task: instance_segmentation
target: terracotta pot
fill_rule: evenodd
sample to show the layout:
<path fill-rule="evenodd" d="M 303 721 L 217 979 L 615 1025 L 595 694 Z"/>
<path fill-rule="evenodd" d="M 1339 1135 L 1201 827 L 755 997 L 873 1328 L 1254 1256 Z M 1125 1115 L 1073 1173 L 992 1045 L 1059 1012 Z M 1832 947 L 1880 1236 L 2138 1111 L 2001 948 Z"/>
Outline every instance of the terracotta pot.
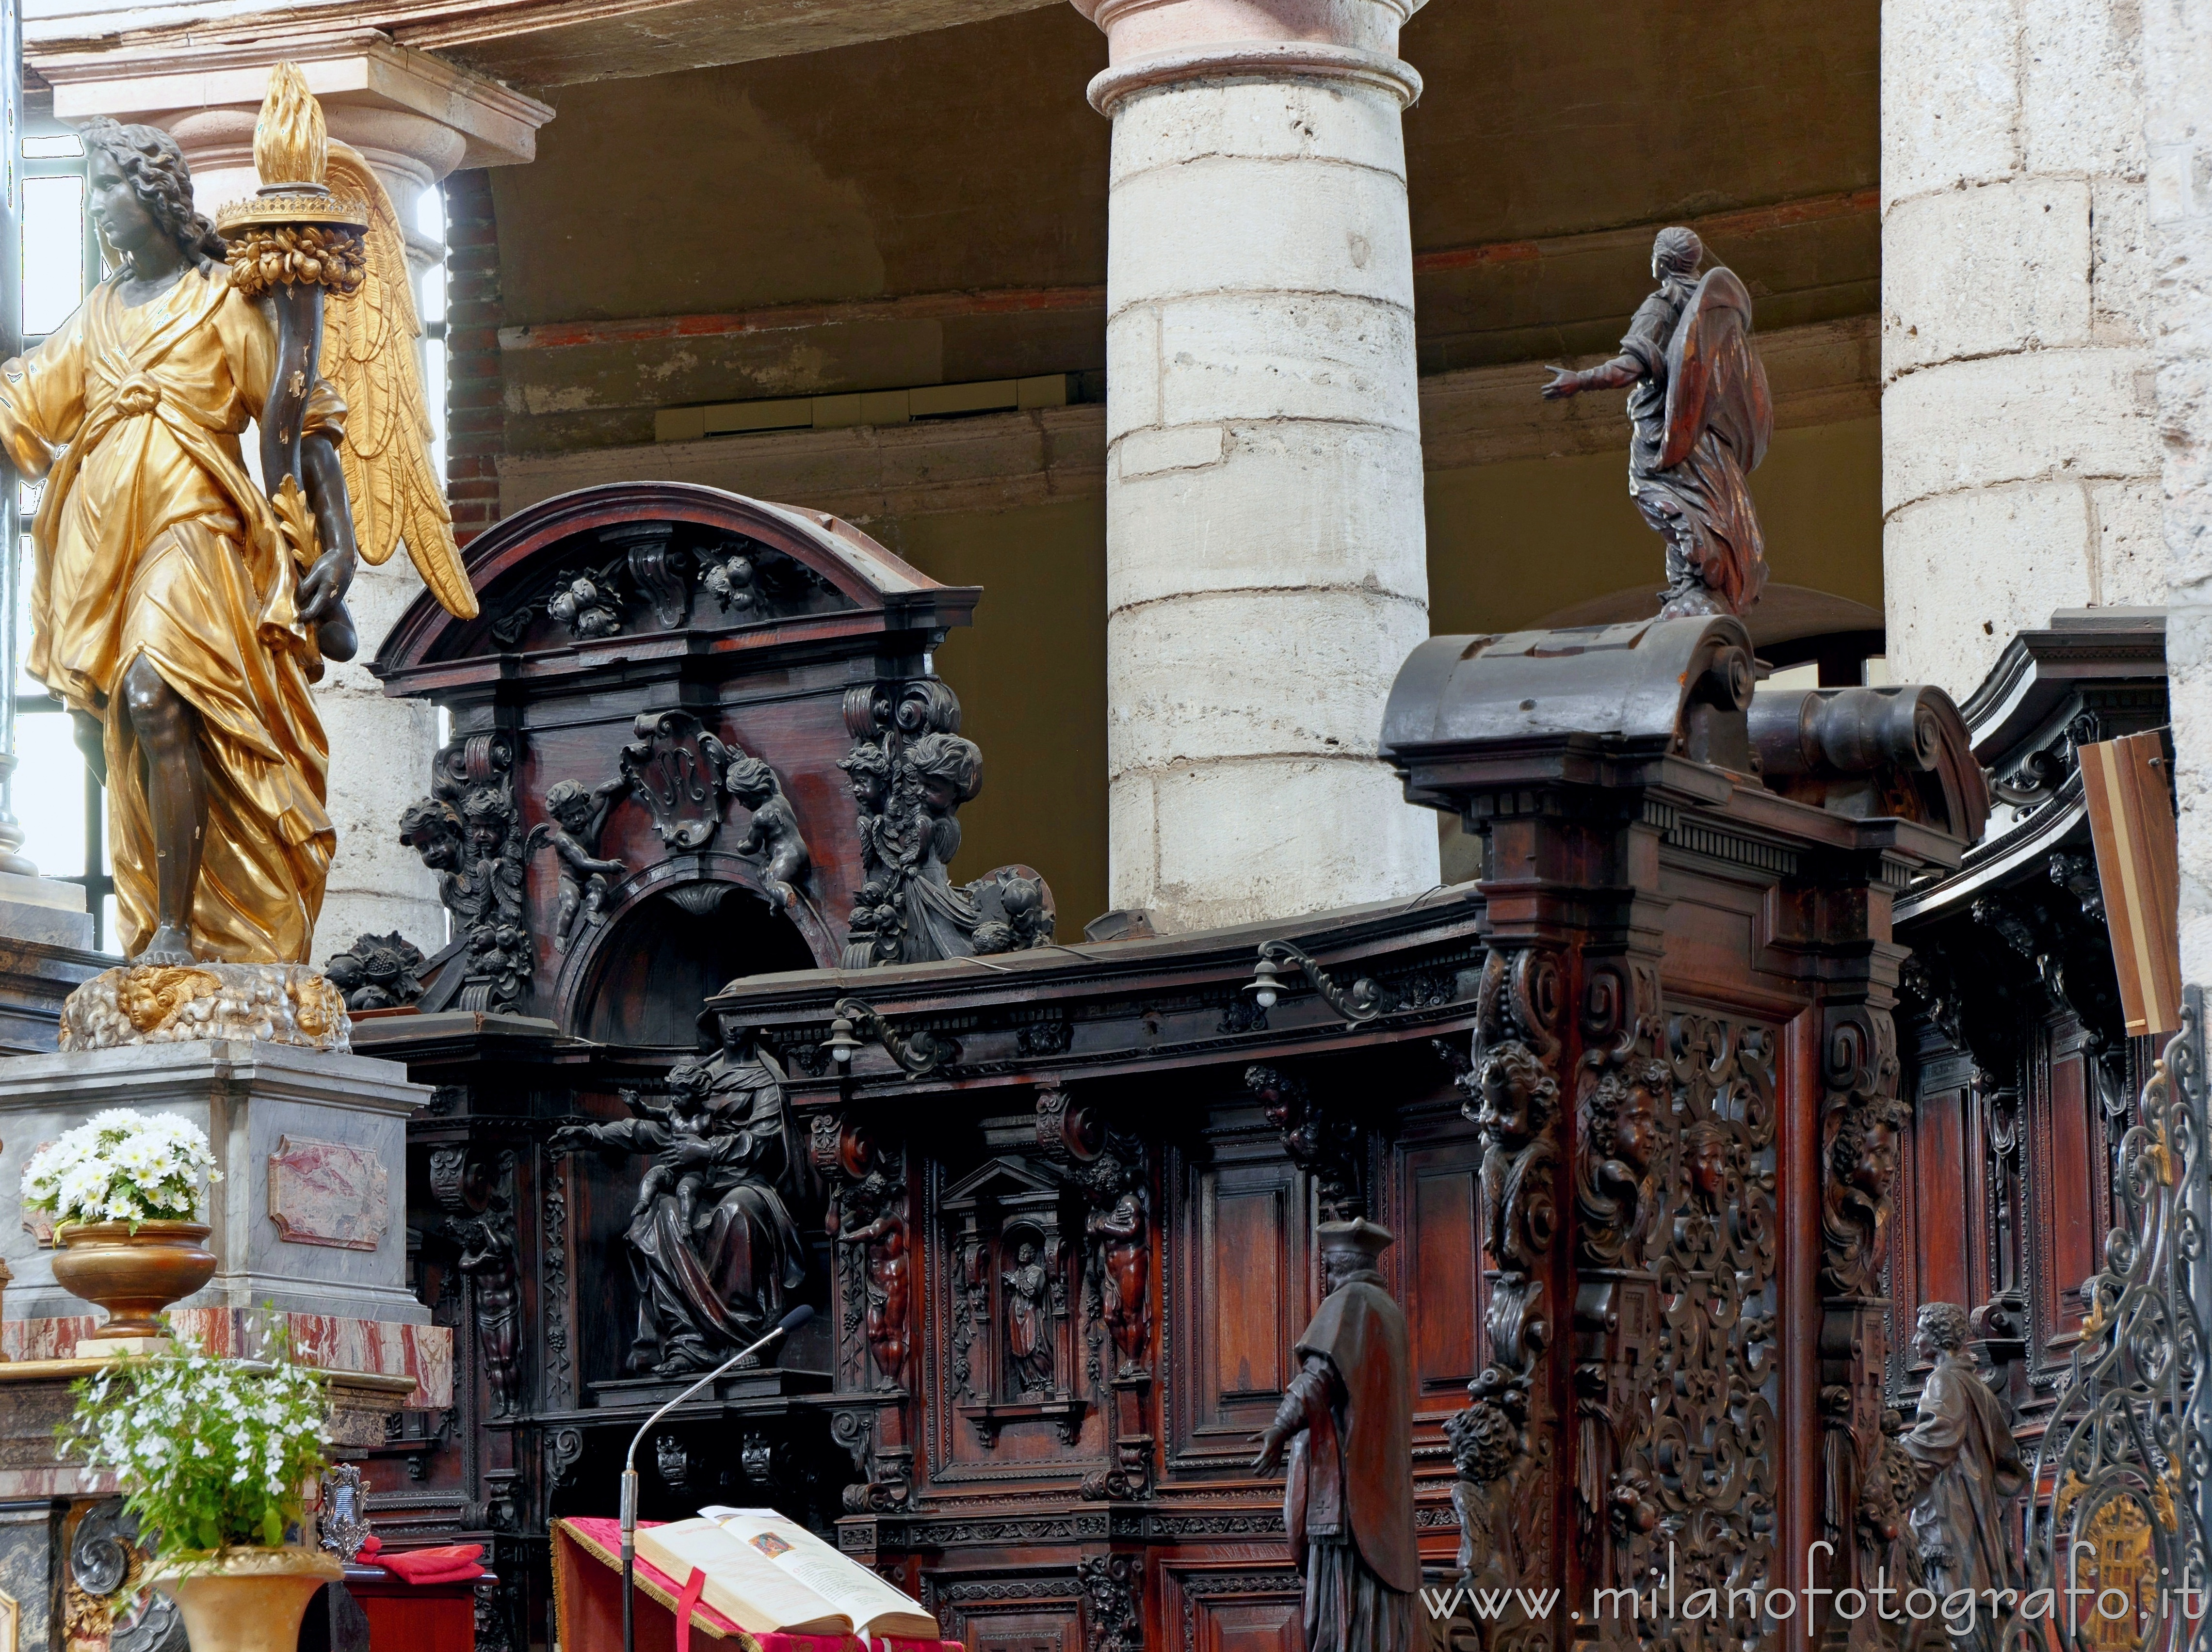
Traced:
<path fill-rule="evenodd" d="M 62 1248 L 54 1254 L 52 1266 L 56 1281 L 75 1295 L 107 1309 L 110 1318 L 98 1333 L 104 1337 L 153 1337 L 162 1333 L 155 1316 L 173 1303 L 200 1290 L 216 1272 L 217 1258 L 204 1246 L 211 1228 L 203 1224 L 171 1221 L 145 1221 L 133 1233 L 129 1224 L 120 1222 L 63 1225 L 56 1233 Z"/>
<path fill-rule="evenodd" d="M 155 1588 L 175 1602 L 182 1616 L 191 1652 L 296 1652 L 305 1610 L 319 1588 L 343 1578 L 343 1567 L 336 1555 L 303 1546 L 223 1549 L 210 1556 L 183 1558 L 151 1569 L 147 1576 Z"/>

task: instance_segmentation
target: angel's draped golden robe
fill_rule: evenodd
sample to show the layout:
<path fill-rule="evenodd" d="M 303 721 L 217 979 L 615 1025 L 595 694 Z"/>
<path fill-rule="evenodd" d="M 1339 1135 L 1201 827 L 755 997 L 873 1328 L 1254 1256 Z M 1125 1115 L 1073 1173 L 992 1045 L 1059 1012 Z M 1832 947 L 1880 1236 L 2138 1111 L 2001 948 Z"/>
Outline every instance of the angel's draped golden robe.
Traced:
<path fill-rule="evenodd" d="M 125 672 L 143 655 L 196 711 L 209 798 L 204 857 L 191 919 L 191 944 L 203 958 L 306 963 L 336 838 L 325 806 L 328 744 L 308 689 L 322 664 L 294 605 L 301 569 L 241 459 L 240 437 L 263 407 L 275 361 L 275 328 L 216 269 L 188 270 L 167 292 L 134 309 L 121 303 L 114 277 L 37 349 L 0 367 L 0 440 L 26 477 L 52 473 L 36 519 L 28 671 L 71 708 L 104 720 L 113 878 L 125 955 L 135 954 L 156 926 L 156 862 L 140 748 L 117 700 Z M 342 432 L 343 403 L 320 381 L 310 398 L 307 429 Z"/>

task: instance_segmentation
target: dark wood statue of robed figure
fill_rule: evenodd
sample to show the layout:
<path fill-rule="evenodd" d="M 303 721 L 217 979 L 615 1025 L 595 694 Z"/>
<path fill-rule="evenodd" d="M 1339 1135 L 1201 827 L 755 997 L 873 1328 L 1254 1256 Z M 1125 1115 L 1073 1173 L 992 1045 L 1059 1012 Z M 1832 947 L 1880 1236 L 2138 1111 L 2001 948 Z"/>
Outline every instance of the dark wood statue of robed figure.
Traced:
<path fill-rule="evenodd" d="M 1637 310 L 1616 358 L 1583 371 L 1557 367 L 1540 393 L 1547 399 L 1563 399 L 1586 390 L 1631 387 L 1630 495 L 1644 519 L 1667 543 L 1668 583 L 1661 614 L 1667 617 L 1747 613 L 1759 599 L 1766 577 L 1762 537 L 1747 483 L 1771 441 L 1773 413 L 1764 368 L 1750 343 L 1752 302 L 1740 278 L 1722 265 L 1698 276 L 1705 249 L 1695 233 L 1680 227 L 1663 229 L 1655 240 L 1651 271 L 1662 284 Z"/>
<path fill-rule="evenodd" d="M 1294 1348 L 1304 1361 L 1261 1439 L 1255 1470 L 1271 1473 L 1291 1448 L 1285 1504 L 1286 1529 L 1305 1576 L 1305 1636 L 1308 1652 L 1410 1652 L 1416 1643 L 1415 1593 L 1420 1582 L 1412 1469 L 1412 1383 L 1408 1335 L 1403 1315 L 1385 1290 L 1376 1260 L 1394 1237 L 1388 1230 L 1364 1220 L 1322 1224 L 1316 1229 L 1330 1292 Z"/>

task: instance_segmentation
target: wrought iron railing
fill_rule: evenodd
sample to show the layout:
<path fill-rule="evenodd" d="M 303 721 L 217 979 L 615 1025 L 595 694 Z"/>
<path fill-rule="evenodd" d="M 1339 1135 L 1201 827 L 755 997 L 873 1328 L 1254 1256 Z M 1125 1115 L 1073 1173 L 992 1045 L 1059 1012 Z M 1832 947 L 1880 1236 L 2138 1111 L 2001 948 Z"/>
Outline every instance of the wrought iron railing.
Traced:
<path fill-rule="evenodd" d="M 2025 1515 L 2028 1571 L 2060 1645 L 2086 1652 L 2189 1652 L 2212 1645 L 2212 1375 L 2207 1369 L 2212 1316 L 2212 1132 L 2209 1132 L 2204 1007 L 2202 988 L 2186 989 L 2181 1029 L 2165 1048 L 2119 1148 L 2118 1218 L 2106 1239 L 2106 1267 L 2083 1285 L 2086 1320 L 2054 1414 L 2036 1455 L 2034 1488 Z"/>

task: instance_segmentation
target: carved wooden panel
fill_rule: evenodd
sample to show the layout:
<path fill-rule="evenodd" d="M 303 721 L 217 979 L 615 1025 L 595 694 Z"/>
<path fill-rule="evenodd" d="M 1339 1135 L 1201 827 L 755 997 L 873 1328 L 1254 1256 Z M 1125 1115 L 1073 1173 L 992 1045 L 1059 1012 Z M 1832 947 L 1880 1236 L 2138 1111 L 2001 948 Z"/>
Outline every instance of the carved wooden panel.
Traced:
<path fill-rule="evenodd" d="M 1171 1450 L 1176 1467 L 1241 1467 L 1250 1457 L 1249 1436 L 1269 1421 L 1293 1368 L 1291 1347 L 1315 1305 L 1309 1272 L 1310 1198 L 1306 1178 L 1283 1157 L 1279 1139 L 1249 1108 L 1223 1112 L 1202 1135 L 1210 1154 L 1177 1154 L 1170 1172 L 1178 1190 L 1169 1230 L 1171 1276 L 1168 1345 L 1174 1361 Z"/>
<path fill-rule="evenodd" d="M 2092 1200 L 2100 1149 L 2092 1111 L 2086 1056 L 2077 1048 L 2053 1057 L 2049 1069 L 2047 1149 L 2041 1156 L 2049 1195 L 2045 1219 L 2035 1225 L 2055 1290 L 2052 1318 L 2045 1334 L 2063 1334 L 2078 1327 L 2082 1313 L 2080 1285 L 2100 1264 L 2098 1244 L 2102 1225 Z"/>
<path fill-rule="evenodd" d="M 1291 1570 L 1247 1567 L 1231 1570 L 1171 1570 L 1166 1572 L 1166 1647 L 1180 1646 L 1183 1652 L 1304 1652 L 1302 1580 Z"/>
<path fill-rule="evenodd" d="M 1451 1411 L 1463 1404 L 1466 1387 L 1480 1367 L 1478 1327 L 1480 1322 L 1480 1140 L 1455 1106 L 1437 1117 L 1428 1111 L 1408 1120 L 1394 1156 L 1395 1188 L 1388 1220 L 1397 1237 L 1397 1291 L 1403 1300 L 1421 1304 L 1422 1311 L 1410 1317 L 1418 1409 L 1431 1396 L 1452 1396 Z"/>
<path fill-rule="evenodd" d="M 1082 1642 L 1072 1606 L 1062 1613 L 1027 1610 L 978 1610 L 958 1613 L 953 1633 L 974 1652 L 1080 1652 Z"/>
<path fill-rule="evenodd" d="M 1055 1577 L 1010 1577 L 965 1578 L 936 1584 L 927 1590 L 927 1598 L 938 1614 L 948 1637 L 962 1642 L 973 1652 L 1085 1652 L 1079 1606 L 1064 1574 Z"/>
<path fill-rule="evenodd" d="M 1902 1185 L 1908 1189 L 1922 1232 L 1910 1294 L 1911 1309 L 1932 1300 L 1972 1306 L 1976 1292 L 1967 1266 L 1964 1217 L 1969 1188 L 1980 1179 L 1978 1169 L 1966 1157 L 1965 1111 L 1968 1098 L 1964 1088 L 1952 1087 L 1922 1096 L 1915 1131 L 1903 1145 L 1906 1166 Z"/>

